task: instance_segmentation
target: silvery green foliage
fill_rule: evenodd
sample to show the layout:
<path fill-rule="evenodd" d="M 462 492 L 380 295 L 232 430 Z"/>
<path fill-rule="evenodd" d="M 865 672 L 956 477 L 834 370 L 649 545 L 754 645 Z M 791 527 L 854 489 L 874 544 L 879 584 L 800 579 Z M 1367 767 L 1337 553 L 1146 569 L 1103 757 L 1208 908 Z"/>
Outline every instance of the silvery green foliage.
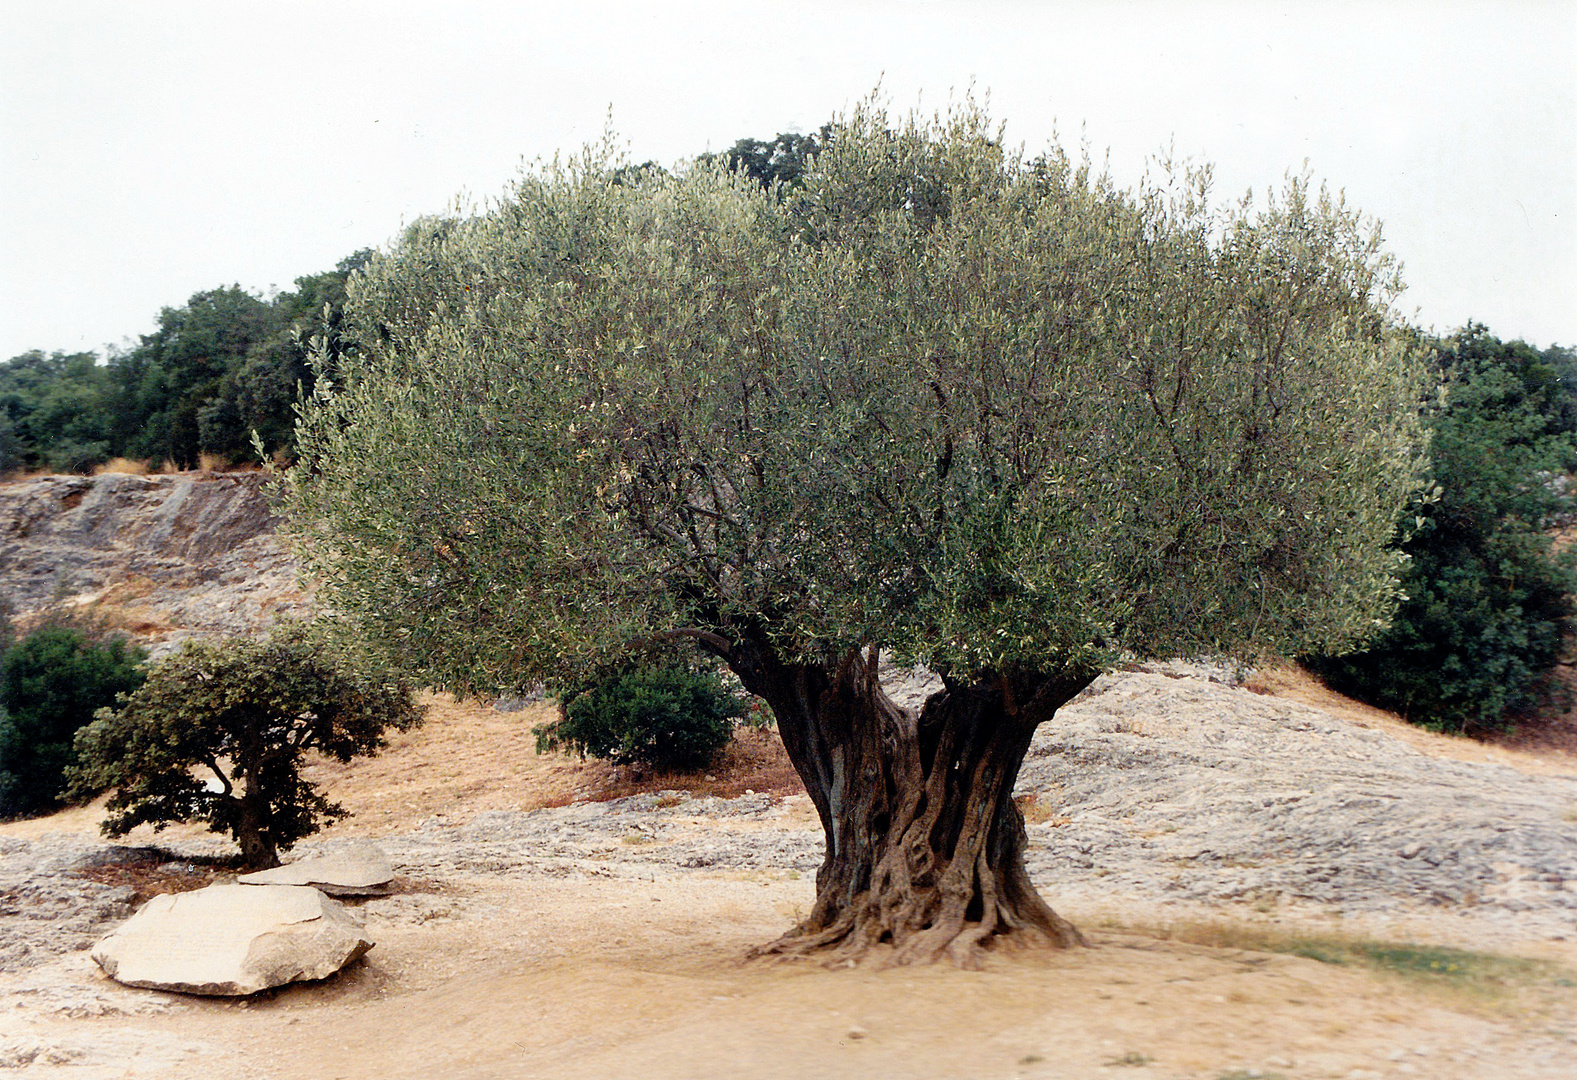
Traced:
<path fill-rule="evenodd" d="M 302 462 L 284 481 L 293 531 L 339 616 L 408 667 L 452 689 L 484 691 L 576 678 L 629 643 L 665 633 L 764 628 L 783 653 L 810 658 L 870 643 L 959 676 L 1018 665 L 1044 671 L 1100 669 L 1119 657 L 1344 649 L 1382 626 L 1395 600 L 1397 510 L 1418 484 L 1420 369 L 1389 307 L 1399 286 L 1377 235 L 1338 199 L 1295 178 L 1263 206 L 1211 204 L 1208 172 L 1167 167 L 1131 193 L 1055 151 L 1029 161 L 1010 154 L 972 103 L 937 118 L 894 121 L 870 103 L 843 119 L 797 191 L 782 199 L 712 162 L 666 172 L 628 169 L 609 143 L 538 167 L 486 211 L 419 221 L 352 281 L 346 331 L 357 347 L 305 405 L 298 433 Z"/>

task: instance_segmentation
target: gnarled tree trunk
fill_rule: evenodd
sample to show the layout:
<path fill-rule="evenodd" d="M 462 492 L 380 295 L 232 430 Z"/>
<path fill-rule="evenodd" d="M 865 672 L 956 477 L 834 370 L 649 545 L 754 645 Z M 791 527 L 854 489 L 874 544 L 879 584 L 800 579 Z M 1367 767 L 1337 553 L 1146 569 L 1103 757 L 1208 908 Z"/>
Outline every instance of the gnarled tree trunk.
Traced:
<path fill-rule="evenodd" d="M 807 919 L 758 954 L 821 956 L 834 963 L 881 951 L 894 963 L 926 963 L 946 956 L 963 966 L 978 966 L 984 947 L 998 939 L 1066 946 L 1083 943 L 1078 931 L 1044 902 L 1030 882 L 1024 863 L 1025 828 L 1011 792 L 1035 728 L 1094 679 L 1094 672 L 1056 677 L 1021 672 L 948 688 L 932 696 L 917 715 L 897 707 L 878 683 L 876 650 L 848 655 L 836 670 L 781 663 L 767 646 L 747 644 L 734 648 L 729 660 L 750 690 L 772 705 L 785 747 L 818 810 L 826 836 L 827 854 L 817 876 L 817 900 Z"/>

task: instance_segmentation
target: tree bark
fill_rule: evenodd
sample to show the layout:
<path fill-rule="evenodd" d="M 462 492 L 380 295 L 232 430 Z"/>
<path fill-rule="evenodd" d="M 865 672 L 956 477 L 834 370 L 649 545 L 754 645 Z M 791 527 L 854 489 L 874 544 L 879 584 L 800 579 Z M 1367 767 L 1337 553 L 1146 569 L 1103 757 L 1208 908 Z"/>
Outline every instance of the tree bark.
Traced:
<path fill-rule="evenodd" d="M 1067 947 L 1084 943 L 1077 930 L 1048 906 L 1032 886 L 1024 864 L 1025 827 L 1011 793 L 1035 728 L 1092 681 L 1094 672 L 1054 676 L 1019 671 L 949 687 L 929 698 L 917 716 L 894 705 L 878 684 L 876 650 L 849 653 L 835 670 L 781 663 L 768 645 L 748 642 L 733 648 L 729 661 L 747 686 L 772 706 L 784 744 L 820 815 L 828 847 L 817 877 L 817 901 L 807 918 L 780 939 L 755 951 L 760 955 L 819 956 L 834 964 L 881 952 L 892 963 L 927 963 L 946 957 L 965 967 L 978 966 L 987 947 L 1008 941 Z"/>
<path fill-rule="evenodd" d="M 237 819 L 236 838 L 242 854 L 243 863 L 248 870 L 269 869 L 280 865 L 277 848 L 265 831 L 269 818 L 270 810 L 266 797 L 258 790 L 255 782 L 248 779 L 245 792 L 241 797 Z"/>

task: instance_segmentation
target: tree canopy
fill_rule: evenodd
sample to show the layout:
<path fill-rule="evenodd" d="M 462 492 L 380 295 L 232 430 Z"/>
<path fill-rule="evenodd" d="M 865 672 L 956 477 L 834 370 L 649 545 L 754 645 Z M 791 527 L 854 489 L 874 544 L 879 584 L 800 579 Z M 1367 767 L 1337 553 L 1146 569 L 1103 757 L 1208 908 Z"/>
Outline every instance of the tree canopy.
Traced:
<path fill-rule="evenodd" d="M 1198 174 L 1130 197 L 1053 153 L 1028 164 L 1008 158 L 975 113 L 891 131 L 880 114 L 858 112 L 834 138 L 799 193 L 779 205 L 715 167 L 611 185 L 617 162 L 605 149 L 526 178 L 492 214 L 422 221 L 365 271 L 350 310 L 359 353 L 316 398 L 301 434 L 310 467 L 293 474 L 295 513 L 334 538 L 308 552 L 350 614 L 383 626 L 407 663 L 462 691 L 579 675 L 584 663 L 652 633 L 754 620 L 794 656 L 875 643 L 959 675 L 1023 662 L 1042 667 L 1103 666 L 1126 651 L 1155 655 L 1361 641 L 1387 614 L 1398 559 L 1384 550 L 1417 468 L 1416 368 L 1385 320 L 1389 267 L 1350 211 L 1298 180 L 1264 212 L 1210 209 Z"/>
<path fill-rule="evenodd" d="M 691 638 L 768 702 L 828 836 L 815 909 L 772 950 L 972 961 L 983 943 L 1008 932 L 1072 944 L 1078 933 L 1040 900 L 1022 867 L 1023 823 L 1009 795 L 1033 728 L 1123 657 L 1339 647 L 1362 641 L 1388 618 L 1402 557 L 1387 545 L 1419 474 L 1420 364 L 1388 307 L 1398 283 L 1375 232 L 1338 199 L 1297 178 L 1263 207 L 1212 205 L 1206 170 L 1168 169 L 1130 193 L 1053 150 L 1029 161 L 1009 154 L 978 108 L 896 122 L 871 103 L 836 123 L 796 187 L 771 189 L 714 161 L 669 173 L 628 169 L 607 144 L 528 174 L 486 214 L 420 221 L 353 281 L 345 326 L 356 347 L 317 388 L 297 433 L 303 463 L 285 479 L 294 532 L 346 630 L 425 680 L 473 694 L 571 680 L 655 638 Z M 882 653 L 931 665 L 946 683 L 915 715 L 882 694 L 876 668 Z"/>
<path fill-rule="evenodd" d="M 175 821 L 204 820 L 212 831 L 230 833 L 240 845 L 244 863 L 252 868 L 278 865 L 278 851 L 317 831 L 321 823 L 347 814 L 300 774 L 308 752 L 345 761 L 383 748 L 386 728 L 407 729 L 420 721 L 423 714 L 404 685 L 379 679 L 335 657 L 295 628 L 283 628 L 264 641 L 188 642 L 178 652 L 156 663 L 141 686 L 76 734 L 75 747 L 80 763 L 69 771 L 75 791 L 83 793 L 114 787 L 103 832 L 117 837 L 146 822 L 160 828 Z"/>

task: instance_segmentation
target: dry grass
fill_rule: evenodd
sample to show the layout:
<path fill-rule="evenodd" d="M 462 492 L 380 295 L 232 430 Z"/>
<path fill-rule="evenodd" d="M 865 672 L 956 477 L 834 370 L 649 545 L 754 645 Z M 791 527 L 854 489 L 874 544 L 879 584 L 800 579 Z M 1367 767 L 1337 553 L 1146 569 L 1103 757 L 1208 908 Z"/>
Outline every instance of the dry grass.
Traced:
<path fill-rule="evenodd" d="M 581 799 L 601 801 L 637 794 L 665 791 L 685 792 L 695 796 L 713 795 L 722 798 L 734 798 L 744 794 L 763 793 L 778 796 L 805 794 L 805 789 L 776 735 L 767 729 L 736 728 L 734 736 L 717 761 L 706 771 L 688 772 L 666 772 L 629 767 L 614 767 L 599 763 L 587 763 L 592 772 Z"/>
<path fill-rule="evenodd" d="M 15 469 L 0 473 L 0 483 L 10 483 L 27 481 L 59 474 L 52 470 L 46 469 Z"/>
<path fill-rule="evenodd" d="M 261 463 L 250 459 L 238 464 L 233 462 L 224 455 L 209 453 L 199 453 L 198 471 L 206 473 L 221 473 L 254 472 L 261 471 L 263 467 Z"/>
<path fill-rule="evenodd" d="M 428 717 L 420 727 L 391 737 L 389 746 L 375 757 L 343 764 L 326 759 L 312 762 L 305 774 L 355 815 L 332 828 L 337 832 L 378 834 L 410 828 L 424 818 L 441 815 L 454 819 L 487 810 L 525 810 L 670 790 L 729 798 L 751 791 L 778 795 L 801 794 L 804 790 L 774 732 L 742 728 L 709 771 L 692 773 L 647 772 L 553 752 L 537 754 L 533 727 L 558 717 L 553 702 L 537 702 L 517 712 L 500 712 L 481 702 L 458 701 L 446 695 L 423 695 Z"/>
<path fill-rule="evenodd" d="M 184 857 L 178 860 L 171 854 L 156 847 L 144 849 L 133 859 L 111 865 L 89 867 L 79 871 L 79 876 L 107 886 L 129 886 L 134 891 L 130 903 L 137 908 L 154 896 L 200 889 L 234 873 L 237 865 L 237 859 L 192 860 Z"/>
<path fill-rule="evenodd" d="M 126 475 L 146 475 L 151 471 L 150 462 L 129 459 L 121 457 L 115 457 L 94 468 L 93 475 L 119 474 Z"/>

